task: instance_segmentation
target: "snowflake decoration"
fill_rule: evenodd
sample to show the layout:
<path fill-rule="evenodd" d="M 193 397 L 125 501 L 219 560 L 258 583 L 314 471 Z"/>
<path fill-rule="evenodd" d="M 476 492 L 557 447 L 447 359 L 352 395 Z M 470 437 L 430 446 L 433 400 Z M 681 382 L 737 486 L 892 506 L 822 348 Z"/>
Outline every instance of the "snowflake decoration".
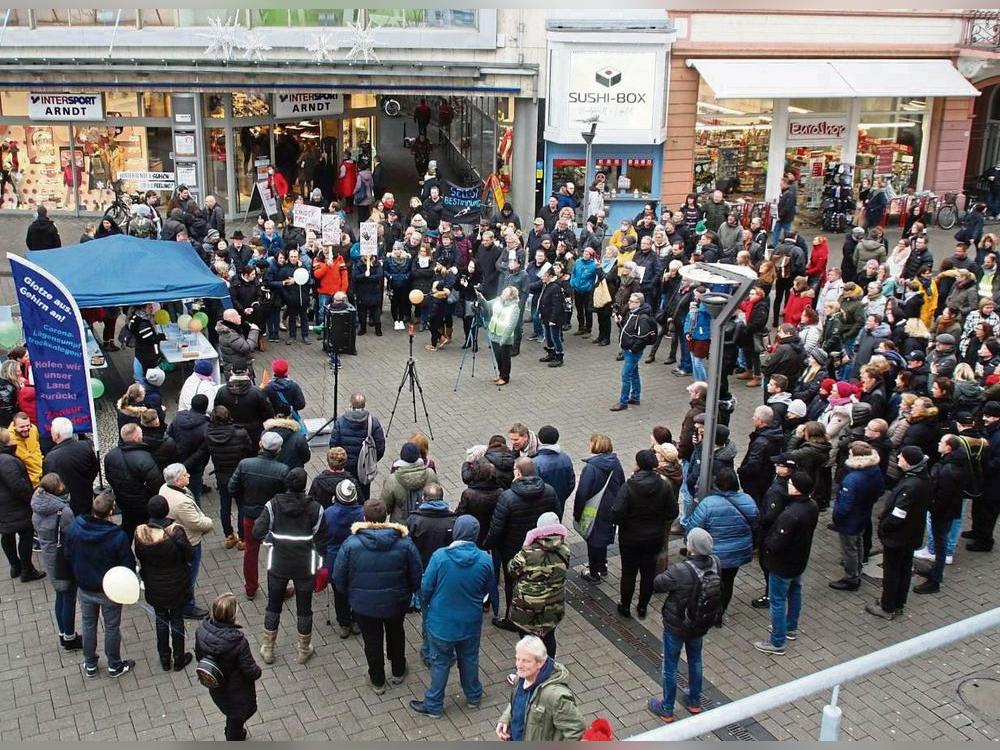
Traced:
<path fill-rule="evenodd" d="M 244 60 L 263 61 L 265 52 L 269 51 L 273 48 L 266 43 L 263 33 L 258 30 L 245 32 L 241 45 L 243 53 Z"/>
<path fill-rule="evenodd" d="M 208 40 L 209 44 L 202 56 L 215 56 L 224 61 L 231 61 L 237 48 L 241 46 L 238 25 L 238 13 L 233 19 L 232 24 L 229 23 L 228 18 L 218 17 L 210 17 L 208 21 L 211 29 L 211 33 L 200 33 L 196 35 Z"/>
<path fill-rule="evenodd" d="M 373 61 L 377 64 L 382 63 L 374 51 L 375 42 L 372 27 L 365 22 L 349 23 L 352 40 L 352 48 L 346 53 L 346 59 L 352 62 L 360 61 L 367 64 Z"/>
<path fill-rule="evenodd" d="M 313 35 L 311 44 L 305 48 L 313 57 L 315 63 L 333 62 L 333 53 L 339 49 L 338 45 L 334 43 L 332 34 L 324 31 Z"/>

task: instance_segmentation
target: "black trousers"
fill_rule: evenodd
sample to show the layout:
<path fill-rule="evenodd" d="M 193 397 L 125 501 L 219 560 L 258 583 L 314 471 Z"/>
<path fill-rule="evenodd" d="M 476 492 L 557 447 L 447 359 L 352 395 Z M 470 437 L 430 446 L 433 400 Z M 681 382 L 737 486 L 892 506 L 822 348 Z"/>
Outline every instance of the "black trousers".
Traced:
<path fill-rule="evenodd" d="M 359 303 L 357 306 L 358 322 L 360 331 L 366 331 L 367 325 L 371 325 L 377 328 L 380 327 L 381 306 L 371 305 L 366 305 Z"/>
<path fill-rule="evenodd" d="M 178 602 L 175 606 L 168 608 L 154 608 L 157 651 L 162 661 L 172 657 L 176 660 L 182 658 L 185 650 L 185 631 L 183 614 L 184 602 Z M 171 637 L 173 648 L 171 652 Z"/>
<path fill-rule="evenodd" d="M 598 326 L 598 340 L 603 341 L 610 342 L 611 330 L 611 325 L 612 305 L 608 304 L 603 307 L 596 310 Z"/>
<path fill-rule="evenodd" d="M 884 548 L 882 564 L 883 572 L 883 582 L 881 601 L 881 606 L 884 611 L 892 613 L 902 609 L 906 604 L 912 576 L 913 550 L 908 548 L 903 550 Z"/>
<path fill-rule="evenodd" d="M 341 592 L 334 587 L 333 594 L 335 614 L 337 623 L 340 627 L 348 627 L 353 623 L 354 619 L 349 603 L 349 598 L 347 594 Z"/>
<path fill-rule="evenodd" d="M 1000 512 L 1000 498 L 994 498 L 984 495 L 973 499 L 971 513 L 973 541 L 983 542 L 992 545 L 994 531 Z"/>
<path fill-rule="evenodd" d="M 720 615 L 725 613 L 733 596 L 734 582 L 740 568 L 736 567 L 734 568 L 722 568 L 720 572 L 720 579 L 721 599 L 722 609 Z"/>
<path fill-rule="evenodd" d="M 592 318 L 593 310 L 592 306 L 593 296 L 593 292 L 580 292 L 574 291 L 574 306 L 576 310 L 578 325 L 580 329 L 588 332 L 592 330 Z"/>
<path fill-rule="evenodd" d="M 775 280 L 775 295 L 773 305 L 773 325 L 776 326 L 780 323 L 780 314 L 785 301 L 792 287 L 794 279 L 790 278 L 785 279 L 779 278 Z"/>
<path fill-rule="evenodd" d="M 226 741 L 244 741 L 248 737 L 244 726 L 246 718 L 242 716 L 236 717 L 227 715 L 225 727 L 225 737 Z"/>
<path fill-rule="evenodd" d="M 495 342 L 491 342 L 496 359 L 500 378 L 506 381 L 510 380 L 512 344 L 499 344 Z"/>
<path fill-rule="evenodd" d="M 549 657 L 554 659 L 556 655 L 557 645 L 555 634 L 555 627 L 540 638 L 546 646 L 547 653 Z"/>
<path fill-rule="evenodd" d="M 513 579 L 508 572 L 508 565 L 516 553 L 507 553 L 501 552 L 501 568 L 504 580 L 505 608 L 504 618 L 509 618 L 509 612 L 513 595 Z"/>
<path fill-rule="evenodd" d="M 394 290 L 390 297 L 390 310 L 393 321 L 405 321 L 409 320 L 410 314 L 410 303 L 408 297 L 409 290 L 405 287 Z"/>
<path fill-rule="evenodd" d="M 763 562 L 763 555 L 758 554 L 758 563 L 763 575 L 764 585 L 764 596 L 769 596 L 769 572 Z"/>
<path fill-rule="evenodd" d="M 662 547 L 662 543 L 637 545 L 631 544 L 623 544 L 619 541 L 621 560 L 620 601 L 625 606 L 630 606 L 635 590 L 636 576 L 639 575 L 639 594 L 637 602 L 637 609 L 646 609 L 653 592 L 653 580 L 655 576 L 656 558 Z"/>
<path fill-rule="evenodd" d="M 293 584 L 295 591 L 297 621 L 298 633 L 303 635 L 312 634 L 312 619 L 313 577 L 291 579 L 268 572 L 267 578 L 268 592 L 264 626 L 268 630 L 277 630 L 285 598 L 285 592 L 290 580 Z"/>
<path fill-rule="evenodd" d="M 19 575 L 31 572 L 34 568 L 32 561 L 32 550 L 33 528 L 29 526 L 24 529 L 15 532 L 3 533 L 0 537 L 0 543 L 4 552 L 13 571 L 17 571 Z"/>
<path fill-rule="evenodd" d="M 590 574 L 605 574 L 607 571 L 607 546 L 599 547 L 592 546 L 588 543 L 587 547 L 588 555 L 588 566 Z"/>
<path fill-rule="evenodd" d="M 361 631 L 370 680 L 376 686 L 385 685 L 385 657 L 387 653 L 391 665 L 392 675 L 396 677 L 402 676 L 406 670 L 404 623 L 405 613 L 392 618 L 376 618 L 355 613 L 355 617 Z"/>

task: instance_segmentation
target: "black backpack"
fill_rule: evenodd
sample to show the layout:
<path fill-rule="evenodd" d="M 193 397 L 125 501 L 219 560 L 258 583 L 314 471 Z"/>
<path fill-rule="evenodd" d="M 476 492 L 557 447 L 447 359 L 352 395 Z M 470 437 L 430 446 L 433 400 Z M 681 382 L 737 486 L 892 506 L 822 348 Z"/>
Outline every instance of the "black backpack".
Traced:
<path fill-rule="evenodd" d="M 682 618 L 684 629 L 702 635 L 715 625 L 722 611 L 722 600 L 721 579 L 719 573 L 719 559 L 712 555 L 713 564 L 711 568 L 702 569 L 689 560 L 685 560 L 685 565 L 692 573 L 695 579 L 695 585 L 685 606 Z"/>

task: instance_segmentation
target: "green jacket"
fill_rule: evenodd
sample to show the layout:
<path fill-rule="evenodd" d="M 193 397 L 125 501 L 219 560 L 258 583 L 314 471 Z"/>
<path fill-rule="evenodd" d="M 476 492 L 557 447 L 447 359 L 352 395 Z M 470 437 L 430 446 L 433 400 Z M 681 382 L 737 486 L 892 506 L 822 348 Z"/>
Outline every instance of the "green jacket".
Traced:
<path fill-rule="evenodd" d="M 567 685 L 568 672 L 562 664 L 554 661 L 552 673 L 546 680 L 534 690 L 526 711 L 524 742 L 579 741 L 586 728 L 586 725 L 577 705 L 575 697 Z M 511 712 L 510 701 L 499 722 L 510 726 Z"/>
<path fill-rule="evenodd" d="M 563 618 L 565 611 L 565 581 L 571 553 L 565 541 L 568 532 L 561 524 L 533 529 L 527 536 L 524 546 L 509 563 L 507 571 L 514 582 L 513 595 L 509 617 L 521 631 L 541 637 L 555 628 Z"/>
<path fill-rule="evenodd" d="M 435 471 L 419 462 L 415 464 L 398 466 L 394 472 L 385 480 L 381 491 L 380 498 L 384 504 L 389 515 L 388 520 L 393 523 L 405 524 L 410 512 L 422 502 L 422 491 L 427 485 L 438 481 Z"/>

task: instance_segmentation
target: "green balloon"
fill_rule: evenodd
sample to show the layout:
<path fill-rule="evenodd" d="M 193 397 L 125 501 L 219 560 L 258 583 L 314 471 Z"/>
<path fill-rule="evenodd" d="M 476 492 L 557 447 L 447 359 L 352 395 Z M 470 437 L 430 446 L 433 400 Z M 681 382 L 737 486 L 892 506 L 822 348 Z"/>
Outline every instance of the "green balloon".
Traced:
<path fill-rule="evenodd" d="M 90 386 L 91 394 L 94 399 L 99 399 L 105 394 L 105 384 L 99 378 L 91 378 Z"/>
<path fill-rule="evenodd" d="M 21 331 L 17 324 L 12 321 L 5 321 L 0 324 L 0 347 L 7 349 L 13 348 L 20 342 L 21 336 Z"/>
<path fill-rule="evenodd" d="M 207 314 L 201 311 L 195 313 L 192 317 L 199 320 L 202 324 L 203 328 L 207 328 L 209 321 Z"/>

